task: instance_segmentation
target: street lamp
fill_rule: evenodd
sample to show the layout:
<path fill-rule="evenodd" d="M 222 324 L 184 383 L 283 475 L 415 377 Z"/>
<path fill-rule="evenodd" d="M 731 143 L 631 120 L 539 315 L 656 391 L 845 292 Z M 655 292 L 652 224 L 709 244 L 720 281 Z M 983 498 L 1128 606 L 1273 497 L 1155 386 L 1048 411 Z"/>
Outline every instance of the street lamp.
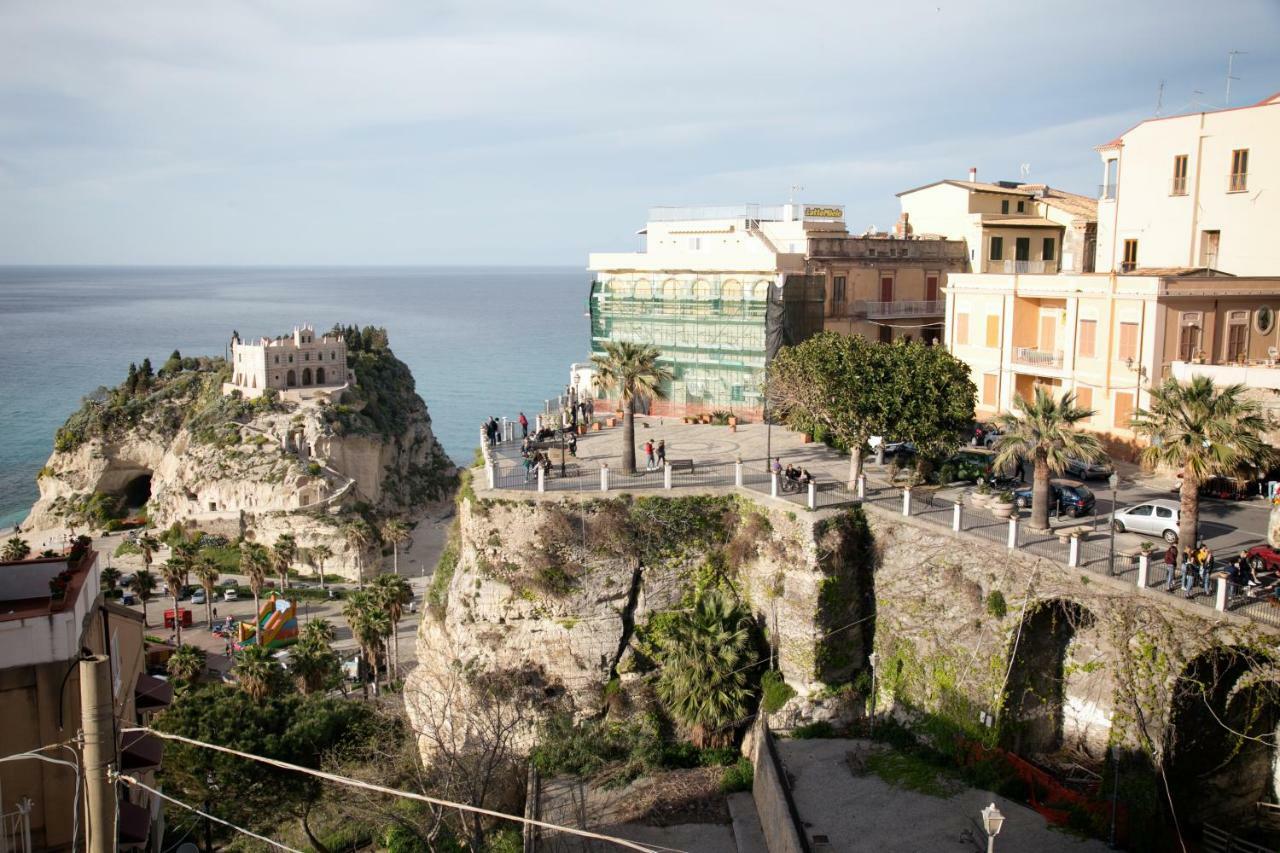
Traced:
<path fill-rule="evenodd" d="M 995 805 L 996 804 L 992 803 L 982 810 L 983 825 L 988 837 L 988 853 L 993 853 L 994 849 L 994 839 L 1001 831 L 1005 818 Z"/>
<path fill-rule="evenodd" d="M 1110 543 L 1109 566 L 1108 571 L 1110 576 L 1114 576 L 1115 556 L 1115 538 L 1116 534 L 1115 523 L 1115 516 L 1117 509 L 1117 492 L 1119 481 L 1118 474 L 1113 472 L 1110 476 L 1108 482 L 1111 490 L 1112 504 L 1112 509 L 1111 518 L 1109 522 L 1110 532 Z"/>

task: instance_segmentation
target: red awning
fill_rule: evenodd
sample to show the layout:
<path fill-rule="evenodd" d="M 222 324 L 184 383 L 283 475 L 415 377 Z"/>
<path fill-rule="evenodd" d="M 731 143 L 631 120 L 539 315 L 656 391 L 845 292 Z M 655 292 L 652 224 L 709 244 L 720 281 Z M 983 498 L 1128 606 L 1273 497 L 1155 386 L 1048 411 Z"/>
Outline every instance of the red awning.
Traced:
<path fill-rule="evenodd" d="M 135 688 L 135 697 L 136 705 L 139 710 L 152 710 L 163 709 L 171 704 L 173 697 L 173 686 L 166 680 L 148 675 L 141 672 L 138 676 Z"/>
<path fill-rule="evenodd" d="M 159 767 L 162 759 L 163 749 L 161 740 L 147 732 L 132 731 L 123 733 L 121 740 L 121 760 L 122 768 L 128 770 L 134 770 Z"/>

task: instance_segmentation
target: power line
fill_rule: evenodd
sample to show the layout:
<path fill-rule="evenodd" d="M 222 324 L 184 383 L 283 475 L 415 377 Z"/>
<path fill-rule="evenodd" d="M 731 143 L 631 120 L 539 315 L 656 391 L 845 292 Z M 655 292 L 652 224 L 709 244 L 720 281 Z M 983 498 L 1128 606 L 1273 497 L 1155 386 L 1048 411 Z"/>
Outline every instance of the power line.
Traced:
<path fill-rule="evenodd" d="M 416 800 L 430 804 L 459 810 L 608 842 L 644 853 L 656 853 L 660 850 L 670 850 L 674 853 L 686 853 L 672 848 L 658 848 L 646 846 L 624 839 L 501 812 L 468 804 L 446 800 L 424 794 L 399 790 L 330 773 L 326 771 L 304 767 L 279 760 L 249 753 L 227 747 L 145 727 L 129 727 L 121 732 L 146 732 L 161 738 L 185 743 L 307 775 L 345 786 L 365 789 L 390 796 Z"/>
<path fill-rule="evenodd" d="M 71 842 L 73 849 L 79 833 L 79 817 L 81 793 L 81 776 L 78 753 L 66 743 L 61 743 L 42 746 L 27 752 L 13 754 L 0 758 L 0 763 L 28 759 L 34 759 L 71 768 L 75 778 L 75 791 L 72 812 L 73 817 Z M 39 754 L 41 751 L 55 748 L 65 748 L 71 751 L 76 759 L 75 763 Z"/>
<path fill-rule="evenodd" d="M 133 777 L 117 773 L 115 779 L 128 785 L 142 789 L 166 801 L 191 811 L 200 816 L 228 827 L 236 831 L 289 853 L 303 853 L 303 852 L 239 826 L 223 819 L 207 813 L 145 784 Z"/>

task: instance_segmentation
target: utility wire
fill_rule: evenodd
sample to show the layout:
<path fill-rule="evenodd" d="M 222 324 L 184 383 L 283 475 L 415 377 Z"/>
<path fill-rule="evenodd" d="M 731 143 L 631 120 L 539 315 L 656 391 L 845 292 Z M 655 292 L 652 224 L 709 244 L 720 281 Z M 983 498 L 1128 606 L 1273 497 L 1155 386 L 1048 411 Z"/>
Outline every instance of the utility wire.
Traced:
<path fill-rule="evenodd" d="M 60 743 L 43 746 L 27 752 L 13 754 L 0 758 L 0 763 L 28 759 L 34 759 L 71 768 L 75 776 L 75 791 L 72 812 L 72 826 L 73 832 L 71 840 L 73 849 L 79 833 L 79 817 L 81 794 L 81 775 L 78 755 L 67 743 Z M 71 751 L 76 759 L 75 763 L 39 754 L 42 750 L 54 748 L 65 748 Z"/>
<path fill-rule="evenodd" d="M 644 853 L 655 853 L 659 849 L 672 849 L 646 846 L 624 839 L 501 812 L 468 804 L 456 802 L 413 792 L 403 791 L 339 775 L 237 750 L 231 748 L 145 727 L 129 727 L 122 732 L 147 732 L 163 739 L 181 742 L 308 775 L 341 785 L 369 790 L 378 793 L 396 797 L 416 800 L 430 804 L 459 810 L 608 842 Z M 679 850 L 672 853 L 685 853 Z"/>
<path fill-rule="evenodd" d="M 303 853 L 300 851 L 205 812 L 143 783 L 134 777 L 118 773 L 113 775 L 117 781 L 142 789 L 166 801 L 188 810 L 200 816 L 228 827 L 236 831 L 289 853 Z"/>

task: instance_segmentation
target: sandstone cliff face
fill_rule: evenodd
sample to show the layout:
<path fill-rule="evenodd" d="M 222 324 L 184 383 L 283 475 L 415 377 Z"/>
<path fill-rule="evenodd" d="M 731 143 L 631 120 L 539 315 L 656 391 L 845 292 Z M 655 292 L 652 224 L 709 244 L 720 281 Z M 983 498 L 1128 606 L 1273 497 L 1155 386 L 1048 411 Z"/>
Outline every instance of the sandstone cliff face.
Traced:
<path fill-rule="evenodd" d="M 531 737 L 537 718 L 555 708 L 582 720 L 604 712 L 607 684 L 615 677 L 625 694 L 641 694 L 644 666 L 636 635 L 653 614 L 684 607 L 693 588 L 712 571 L 723 571 L 753 611 L 774 648 L 783 677 L 800 693 L 798 704 L 827 684 L 845 681 L 862 662 L 863 639 L 857 631 L 826 633 L 846 622 L 859 597 L 852 562 L 842 562 L 846 532 L 836 523 L 815 526 L 810 516 L 768 509 L 727 494 L 721 497 L 519 501 L 461 500 L 458 557 L 443 604 L 425 612 L 418 639 L 418 664 L 405 691 L 410 709 L 433 706 L 457 691 L 457 673 L 518 672 L 534 678 L 550 701 L 532 710 L 526 728 Z"/>

